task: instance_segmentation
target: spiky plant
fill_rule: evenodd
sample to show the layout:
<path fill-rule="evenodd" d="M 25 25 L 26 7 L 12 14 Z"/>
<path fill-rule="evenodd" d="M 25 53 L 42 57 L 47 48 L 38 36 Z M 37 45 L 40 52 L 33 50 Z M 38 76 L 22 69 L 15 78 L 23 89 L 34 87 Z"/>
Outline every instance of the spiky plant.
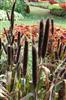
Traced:
<path fill-rule="evenodd" d="M 37 56 L 36 49 L 33 44 L 32 49 L 32 76 L 33 84 L 34 88 L 36 88 L 37 82 Z"/>
<path fill-rule="evenodd" d="M 54 30 L 54 21 L 55 20 L 51 19 L 51 32 L 53 36 Z"/>
<path fill-rule="evenodd" d="M 1 44 L 2 46 L 1 41 L 1 37 L 0 40 L 0 51 L 1 49 Z"/>
<path fill-rule="evenodd" d="M 42 19 L 40 22 L 39 32 L 39 36 L 38 47 L 38 55 L 40 59 L 41 56 L 41 52 L 43 40 L 44 32 L 44 23 Z"/>
<path fill-rule="evenodd" d="M 25 44 L 24 49 L 23 62 L 23 76 L 25 77 L 27 72 L 27 68 L 28 60 L 28 42 L 25 38 Z"/>
<path fill-rule="evenodd" d="M 49 19 L 47 19 L 45 27 L 45 32 L 43 38 L 42 51 L 42 58 L 44 59 L 46 53 L 48 41 L 49 31 L 49 27 L 50 23 L 49 25 Z"/>

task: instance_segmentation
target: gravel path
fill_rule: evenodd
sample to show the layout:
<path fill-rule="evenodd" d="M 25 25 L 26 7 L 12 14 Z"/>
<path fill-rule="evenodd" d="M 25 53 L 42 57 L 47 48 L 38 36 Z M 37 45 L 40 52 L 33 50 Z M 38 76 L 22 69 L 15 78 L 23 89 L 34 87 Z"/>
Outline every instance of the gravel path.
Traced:
<path fill-rule="evenodd" d="M 42 16 L 43 15 L 47 15 L 50 11 L 47 9 L 40 8 L 38 7 L 30 6 L 31 15 L 32 14 L 34 14 Z"/>

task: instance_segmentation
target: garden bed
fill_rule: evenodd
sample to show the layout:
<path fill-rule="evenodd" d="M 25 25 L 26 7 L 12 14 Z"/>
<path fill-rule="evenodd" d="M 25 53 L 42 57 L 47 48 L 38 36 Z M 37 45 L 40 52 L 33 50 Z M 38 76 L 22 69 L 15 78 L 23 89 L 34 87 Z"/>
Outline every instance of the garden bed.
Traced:
<path fill-rule="evenodd" d="M 29 39 L 30 37 L 31 36 L 35 37 L 33 38 L 38 38 L 39 32 L 39 25 L 29 25 L 31 26 L 27 25 L 15 25 L 14 27 L 14 31 L 15 39 L 17 39 L 18 33 L 19 31 L 21 34 L 22 35 L 26 35 Z M 54 28 L 54 33 L 53 37 L 55 41 L 55 38 L 59 39 L 61 37 L 65 38 L 64 39 L 65 44 L 66 42 L 66 29 L 61 27 L 62 26 L 59 26 L 55 25 Z M 4 31 L 3 30 L 1 34 L 7 36 L 5 35 L 9 32 L 8 31 L 6 28 Z M 50 33 L 49 37 L 51 38 L 51 27 L 50 29 Z M 4 37 L 3 35 L 2 37 Z M 32 34 L 33 35 L 31 35 L 31 34 Z"/>
<path fill-rule="evenodd" d="M 0 35 L 0 99 L 4 100 L 62 100 L 66 100 L 66 29 L 63 25 L 66 22 L 63 22 L 63 23 L 59 21 L 60 19 L 64 20 L 60 17 L 55 17 L 47 13 L 47 16 L 46 14 L 42 15 L 44 11 L 40 7 L 37 11 L 35 6 L 34 9 L 31 8 L 32 11 L 35 11 L 35 13 L 33 12 L 29 14 L 25 14 L 24 16 L 24 20 L 16 21 L 15 20 L 14 12 L 16 1 L 14 0 L 10 18 L 8 14 L 8 20 L 4 26 L 3 23 L 4 25 L 4 20 L 3 20 L 1 25 L 3 25 Z M 37 15 L 36 12 L 40 10 L 42 14 L 40 16 L 40 11 Z M 58 20 L 60 25 L 56 25 L 58 24 Z M 62 25 L 62 27 L 61 28 L 61 23 Z M 49 17 L 49 18 L 46 17 L 50 16 Z M 55 19 L 55 24 L 54 22 Z M 7 28 L 6 26 L 7 24 Z"/>
<path fill-rule="evenodd" d="M 26 98 L 26 96 L 28 96 L 28 98 L 35 98 L 34 97 L 31 96 L 35 94 L 34 93 L 37 93 L 38 99 L 38 100 L 42 99 L 43 100 L 46 96 L 47 95 L 46 88 L 48 92 L 50 92 L 52 91 L 51 87 L 52 86 L 53 86 L 53 91 L 58 93 L 63 85 L 60 84 L 66 81 L 61 81 L 61 79 L 60 79 L 59 84 L 57 79 L 56 79 L 57 76 L 58 74 L 58 78 L 63 78 L 64 80 L 66 77 L 64 75 L 66 74 L 61 74 L 61 77 L 60 77 L 60 73 L 65 69 L 65 62 L 66 54 L 64 50 L 66 43 L 66 29 L 65 29 L 61 27 L 56 26 L 56 24 L 53 28 L 55 29 L 52 29 L 52 27 L 49 28 L 49 37 L 47 47 L 47 51 L 45 52 L 45 56 L 43 62 L 41 63 L 40 64 L 41 60 L 39 60 L 38 51 L 38 45 L 39 41 L 40 33 L 41 28 L 39 26 L 41 25 L 34 25 L 30 26 L 20 25 L 19 26 L 15 25 L 14 27 L 13 34 L 14 38 L 13 45 L 9 46 L 12 47 L 13 47 L 14 52 L 13 53 L 13 59 L 11 61 L 13 61 L 14 62 L 10 62 L 8 59 L 8 54 L 6 50 L 9 47 L 7 38 L 9 35 L 9 31 L 5 29 L 3 33 L 2 34 L 1 41 L 2 39 L 2 46 L 5 47 L 1 49 L 2 51 L 0 62 L 0 64 L 1 68 L 0 73 L 4 75 L 0 77 L 1 81 L 7 86 L 6 91 L 6 95 L 9 95 L 5 97 L 7 98 L 13 98 L 13 94 L 14 95 L 18 97 L 18 90 L 17 92 L 17 88 L 20 92 L 21 90 L 20 94 L 21 96 L 18 98 L 23 98 L 22 99 Z M 37 69 L 38 73 L 36 74 L 38 75 L 37 80 L 38 80 L 37 87 L 36 86 L 37 90 L 38 91 L 34 92 L 32 89 L 35 84 L 36 83 L 33 83 L 32 84 L 32 80 L 34 81 L 36 78 L 36 76 L 35 77 L 34 76 L 36 73 L 32 71 L 35 71 L 35 69 L 32 69 L 31 67 L 33 63 L 31 62 L 33 61 L 37 59 L 37 63 L 39 67 L 39 69 Z M 17 64 L 18 63 L 15 63 L 15 60 L 17 56 L 18 52 L 14 50 L 19 50 L 17 49 L 21 46 L 20 56 L 19 61 L 20 63 L 18 67 Z M 6 71 L 9 66 L 9 68 L 7 72 L 9 76 L 12 79 L 13 76 L 11 76 L 13 73 L 14 77 L 15 83 L 9 83 L 13 81 L 9 80 L 11 79 L 8 79 L 9 81 L 8 85 L 7 83 L 7 78 Z M 36 52 L 37 56 L 35 55 L 33 55 L 33 57 L 35 57 L 34 60 L 33 59 L 32 57 L 33 49 L 37 51 Z M 24 68 L 23 64 L 25 64 L 27 60 L 28 60 L 27 69 L 21 69 Z M 11 87 L 15 90 L 11 90 L 11 92 L 10 93 L 11 85 L 9 84 L 13 84 L 13 87 Z M 26 53 L 28 52 L 29 51 L 28 59 L 26 58 L 24 57 L 27 57 Z M 18 77 L 18 81 L 16 81 L 15 76 Z M 26 77 L 23 77 L 23 73 L 24 75 L 26 72 Z M 27 50 L 28 46 L 27 45 L 29 44 L 29 50 Z M 55 51 L 58 54 L 60 55 L 55 55 Z M 62 44 L 62 48 L 60 50 L 61 43 Z M 52 79 L 52 74 L 55 78 Z M 11 71 L 10 72 L 10 67 L 13 70 Z M 53 97 L 53 94 L 55 99 L 55 95 L 53 93 L 52 95 Z M 17 73 L 20 76 L 16 76 Z M 24 55 L 23 51 L 26 52 Z M 18 69 L 15 70 L 16 66 Z M 34 47 L 32 49 L 32 46 L 36 46 Z M 9 63 L 13 63 L 14 63 L 13 65 Z M 53 84 L 53 82 L 57 82 Z M 45 30 L 46 32 L 48 31 L 46 30 Z M 27 41 L 25 40 L 26 38 L 27 40 Z M 27 43 L 29 43 L 28 44 L 24 44 Z M 60 51 L 62 49 L 62 52 Z M 14 54 L 15 52 L 16 54 L 16 55 Z M 38 56 L 38 59 L 36 57 Z M 26 60 L 25 61 L 25 62 L 22 61 Z M 47 76 L 48 74 L 49 76 L 49 77 Z M 48 90 L 51 89 L 51 91 Z M 46 24 L 45 27 L 46 29 Z M 34 64 L 33 66 L 35 67 Z M 60 67 L 60 72 L 59 70 Z M 3 88 L 3 83 L 2 86 Z M 15 94 L 13 93 L 16 92 Z M 4 98 L 4 93 L 3 96 Z M 33 44 L 32 42 L 33 40 Z M 52 41 L 52 45 L 51 43 Z M 4 55 L 4 59 L 3 57 Z M 56 72 L 57 74 L 56 76 Z M 5 81 L 4 79 L 5 77 Z M 24 90 L 25 88 L 25 92 Z M 32 94 L 30 95 L 28 94 Z M 53 31 L 53 34 L 52 32 Z M 20 38 L 19 37 L 20 35 Z M 20 40 L 20 43 L 19 41 Z M 45 45 L 45 42 L 44 43 Z M 57 71 L 56 70 L 57 68 Z M 51 86 L 50 85 L 51 83 Z M 22 94 L 21 93 L 22 91 Z"/>

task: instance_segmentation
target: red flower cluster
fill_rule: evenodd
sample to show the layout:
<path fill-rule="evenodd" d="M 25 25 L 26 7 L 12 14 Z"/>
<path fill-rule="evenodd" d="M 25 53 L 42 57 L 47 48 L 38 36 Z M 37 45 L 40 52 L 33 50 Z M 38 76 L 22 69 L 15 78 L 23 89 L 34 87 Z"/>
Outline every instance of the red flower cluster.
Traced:
<path fill-rule="evenodd" d="M 30 38 L 31 40 L 31 38 L 35 40 L 37 39 L 39 34 L 38 35 L 39 31 L 39 26 L 37 25 L 28 26 L 22 25 L 18 25 L 20 26 L 15 25 L 14 27 L 14 31 L 15 41 L 17 41 L 18 32 L 19 32 L 23 35 L 27 36 L 29 40 Z M 66 42 L 66 29 L 65 29 L 61 27 L 55 26 L 54 29 L 54 34 L 52 36 L 51 31 L 51 26 L 50 29 L 49 39 L 51 39 L 52 38 L 54 42 L 54 47 L 58 46 L 57 45 L 58 38 L 63 37 L 62 41 L 64 45 Z M 6 33 L 7 35 L 8 31 L 7 29 L 5 32 L 4 30 L 4 35 Z"/>
<path fill-rule="evenodd" d="M 62 38 L 61 39 L 61 42 L 64 44 L 66 44 L 66 29 L 61 27 L 55 26 L 54 29 L 54 34 L 52 36 L 51 31 L 51 27 L 50 30 L 49 39 L 51 39 L 52 37 L 53 41 L 53 48 L 56 48 L 57 47 L 58 39 Z"/>
<path fill-rule="evenodd" d="M 27 26 L 19 25 L 20 26 L 16 26 L 14 27 L 15 35 L 15 39 L 17 39 L 18 33 L 19 31 L 22 35 L 26 35 L 30 40 L 31 36 L 33 38 L 37 37 L 38 33 L 37 35 L 38 31 L 38 25 Z"/>

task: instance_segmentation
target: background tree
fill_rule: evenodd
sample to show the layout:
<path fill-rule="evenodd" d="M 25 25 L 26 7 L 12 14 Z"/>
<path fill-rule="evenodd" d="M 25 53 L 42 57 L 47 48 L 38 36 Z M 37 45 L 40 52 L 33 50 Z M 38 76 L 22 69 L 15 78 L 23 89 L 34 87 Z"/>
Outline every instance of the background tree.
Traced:
<path fill-rule="evenodd" d="M 28 9 L 30 7 L 26 4 L 25 0 L 16 0 L 16 5 L 15 10 L 20 13 L 22 13 L 22 15 L 25 15 L 26 14 L 26 7 Z M 0 3 L 0 9 L 5 10 L 11 10 L 12 6 L 12 0 L 1 0 Z M 27 11 L 27 13 L 28 12 L 30 11 Z"/>
<path fill-rule="evenodd" d="M 1 0 L 0 3 L 0 9 L 4 10 L 8 10 L 12 8 L 12 4 L 11 0 Z"/>
<path fill-rule="evenodd" d="M 24 11 L 26 4 L 25 6 L 24 0 L 17 0 L 16 3 L 16 11 L 18 11 L 20 13 L 24 14 L 25 12 Z"/>

